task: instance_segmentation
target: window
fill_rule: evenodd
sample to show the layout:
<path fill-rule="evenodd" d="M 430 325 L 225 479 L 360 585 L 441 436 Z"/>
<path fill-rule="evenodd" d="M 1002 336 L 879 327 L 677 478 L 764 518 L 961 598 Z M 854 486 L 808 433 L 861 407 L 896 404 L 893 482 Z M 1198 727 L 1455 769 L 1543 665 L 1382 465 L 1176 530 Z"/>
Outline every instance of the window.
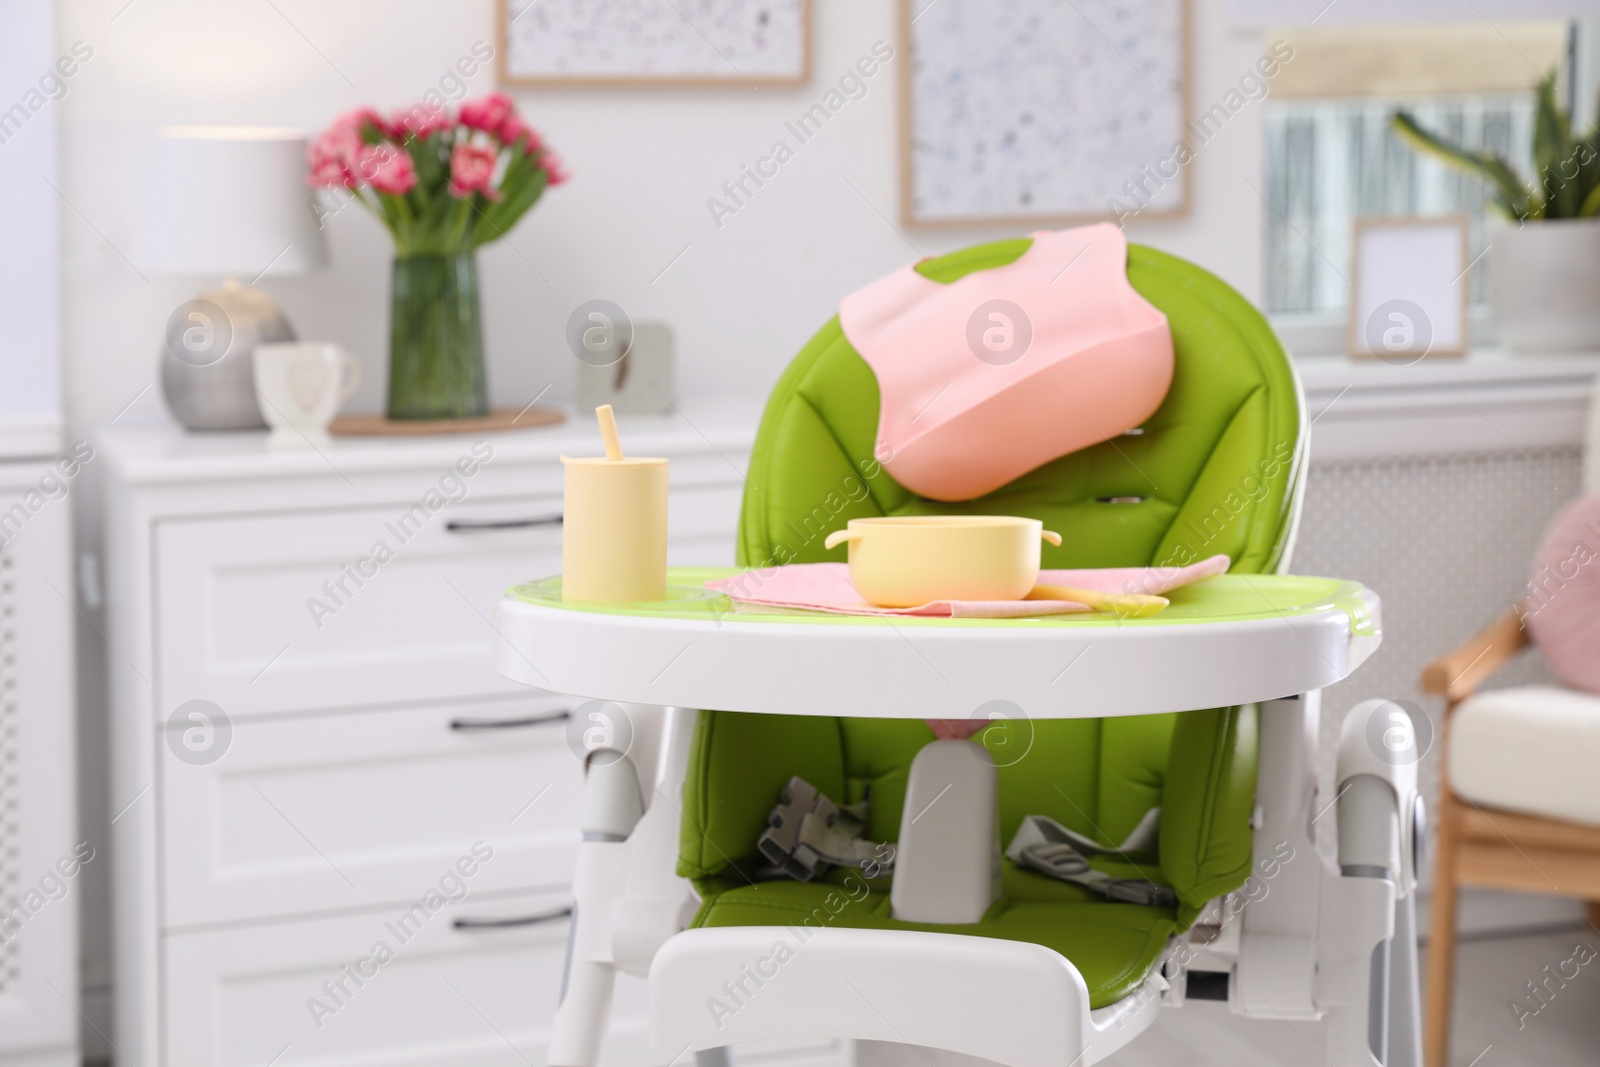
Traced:
<path fill-rule="evenodd" d="M 1270 204 L 1265 222 L 1265 301 L 1268 312 L 1338 312 L 1346 308 L 1352 222 L 1359 216 L 1465 214 L 1469 220 L 1469 260 L 1477 258 L 1483 247 L 1489 192 L 1484 182 L 1413 152 L 1389 131 L 1389 118 L 1398 106 L 1413 112 L 1421 124 L 1452 141 L 1499 154 L 1526 174 L 1532 110 L 1528 96 L 1487 95 L 1453 99 L 1295 100 L 1270 108 L 1266 119 L 1267 194 Z M 1473 271 L 1472 301 L 1483 300 L 1483 271 Z"/>
<path fill-rule="evenodd" d="M 1471 222 L 1469 258 L 1476 260 L 1483 248 L 1489 192 L 1483 182 L 1415 153 L 1389 131 L 1389 118 L 1397 108 L 1410 109 L 1424 126 L 1462 144 L 1500 154 L 1527 175 L 1533 106 L 1531 89 L 1544 74 L 1565 68 L 1569 35 L 1565 23 L 1536 23 L 1324 30 L 1298 29 L 1268 36 L 1288 40 L 1296 51 L 1275 81 L 1266 112 L 1265 175 L 1265 301 L 1268 313 L 1339 317 L 1347 306 L 1351 227 L 1358 216 L 1464 213 Z M 1484 271 L 1473 271 L 1472 300 L 1483 300 Z"/>

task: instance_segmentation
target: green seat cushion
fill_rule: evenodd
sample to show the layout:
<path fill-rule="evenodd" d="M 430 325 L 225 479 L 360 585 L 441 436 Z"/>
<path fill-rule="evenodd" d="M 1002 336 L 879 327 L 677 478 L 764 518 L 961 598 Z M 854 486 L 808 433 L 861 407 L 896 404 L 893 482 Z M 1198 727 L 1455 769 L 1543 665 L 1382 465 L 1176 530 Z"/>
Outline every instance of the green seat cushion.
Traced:
<path fill-rule="evenodd" d="M 1001 843 L 1009 842 L 1025 815 L 1044 814 L 1110 848 L 1122 842 L 1152 807 L 1163 808 L 1158 853 L 1139 875 L 1172 885 L 1181 903 L 1176 916 L 1185 928 L 1205 902 L 1242 884 L 1250 869 L 1257 741 L 1255 709 L 1234 707 L 1165 715 L 999 722 L 977 736 L 997 762 Z M 755 847 L 769 812 L 791 776 L 799 775 L 836 800 L 869 803 L 869 838 L 897 842 L 910 762 L 935 735 L 921 720 L 844 718 L 705 711 L 698 716 L 685 780 L 678 872 L 686 878 L 753 880 L 766 864 Z"/>
<path fill-rule="evenodd" d="M 869 800 L 868 838 L 877 841 L 898 841 L 911 760 L 935 735 L 922 720 L 841 718 L 717 712 L 699 716 L 686 789 L 679 869 L 687 877 L 706 877 L 737 868 L 751 874 L 766 863 L 754 849 L 767 815 L 791 775 L 801 776 L 830 797 L 847 804 Z M 1008 842 L 1026 815 L 1044 814 L 1108 846 L 1122 842 L 1151 808 L 1161 805 L 1170 741 L 1180 716 L 1149 716 L 998 722 L 977 735 L 998 764 L 1001 836 Z M 763 803 L 748 803 L 754 797 L 770 798 Z M 1203 724 L 1196 720 L 1185 732 Z"/>
<path fill-rule="evenodd" d="M 1133 287 L 1168 316 L 1174 343 L 1174 379 L 1162 406 L 1138 431 L 1062 457 L 977 500 L 953 503 L 926 500 L 899 486 L 873 455 L 879 409 L 877 380 L 833 319 L 798 353 L 770 397 L 752 453 L 740 524 L 739 563 L 750 566 L 846 559 L 846 548 L 824 549 L 823 539 L 852 518 L 920 514 L 1013 514 L 1037 518 L 1064 536 L 1061 546 L 1043 548 L 1044 567 L 1181 566 L 1217 553 L 1229 554 L 1235 573 L 1277 570 L 1288 552 L 1304 462 L 1302 399 L 1292 366 L 1263 317 L 1226 284 L 1193 264 L 1131 244 L 1127 273 Z M 1169 935 L 1188 926 L 1207 900 L 1241 886 L 1249 872 L 1256 755 L 1255 708 L 1224 708 L 1143 717 L 1014 722 L 990 727 L 980 736 L 999 768 L 1002 841 L 1009 841 L 1023 815 L 1045 814 L 1109 847 L 1122 841 L 1151 807 L 1163 808 L 1158 851 L 1105 867 L 1172 886 L 1180 902 L 1176 910 L 1107 903 L 1080 889 L 1006 866 L 1003 895 L 981 923 L 922 928 L 888 918 L 887 883 L 830 917 L 832 926 L 935 930 L 1035 941 L 1061 952 L 1081 970 L 1099 1007 L 1141 983 Z M 709 711 L 699 715 L 685 787 L 679 869 L 704 895 L 696 925 L 789 924 L 814 913 L 838 887 L 752 881 L 762 862 L 754 845 L 783 784 L 798 774 L 838 801 L 869 800 L 872 839 L 897 841 L 910 763 L 933 734 L 920 720 L 838 718 L 775 716 Z M 1032 243 L 1027 238 L 976 246 L 919 264 L 923 275 L 944 283 L 1016 260 Z"/>
<path fill-rule="evenodd" d="M 1110 1004 L 1136 989 L 1158 960 L 1169 937 L 1179 930 L 1170 910 L 1100 901 L 1082 890 L 1016 868 L 1006 860 L 1003 875 L 1007 893 L 978 923 L 945 925 L 909 923 L 890 918 L 889 881 L 835 873 L 825 882 L 802 883 L 783 881 L 734 884 L 720 880 L 700 884 L 704 900 L 693 924 L 697 927 L 771 925 L 813 928 L 928 931 L 1032 942 L 1053 949 L 1074 963 L 1088 986 L 1092 1009 Z M 1131 872 L 1129 865 L 1109 865 L 1113 873 Z"/>

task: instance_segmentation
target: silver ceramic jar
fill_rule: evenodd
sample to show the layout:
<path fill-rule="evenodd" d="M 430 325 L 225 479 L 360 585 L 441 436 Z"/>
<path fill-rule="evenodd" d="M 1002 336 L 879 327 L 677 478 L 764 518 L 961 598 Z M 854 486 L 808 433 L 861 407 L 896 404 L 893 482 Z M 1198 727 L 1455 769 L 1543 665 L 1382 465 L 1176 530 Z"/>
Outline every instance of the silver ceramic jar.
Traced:
<path fill-rule="evenodd" d="M 261 429 L 266 427 L 256 396 L 253 378 L 253 353 L 258 344 L 296 340 L 292 328 L 272 297 L 259 289 L 230 282 L 183 304 L 169 319 L 161 360 L 161 381 L 167 404 L 178 421 L 191 430 L 228 430 Z"/>

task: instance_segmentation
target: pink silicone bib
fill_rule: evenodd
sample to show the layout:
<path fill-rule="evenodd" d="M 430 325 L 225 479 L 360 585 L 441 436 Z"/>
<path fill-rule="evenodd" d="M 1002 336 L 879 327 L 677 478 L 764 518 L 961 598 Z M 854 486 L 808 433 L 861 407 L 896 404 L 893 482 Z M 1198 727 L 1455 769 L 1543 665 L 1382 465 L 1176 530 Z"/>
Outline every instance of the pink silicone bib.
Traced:
<path fill-rule="evenodd" d="M 1166 317 L 1132 288 L 1126 277 L 1126 241 L 1117 226 L 1103 223 L 1068 230 L 1036 232 L 1031 247 L 1011 265 L 972 273 L 949 284 L 925 278 L 910 265 L 845 297 L 839 310 L 842 330 L 876 375 L 882 397 L 876 455 L 897 481 L 923 497 L 950 502 L 977 498 L 1058 457 L 1119 435 L 1145 421 L 1164 400 L 1173 372 L 1173 345 Z"/>

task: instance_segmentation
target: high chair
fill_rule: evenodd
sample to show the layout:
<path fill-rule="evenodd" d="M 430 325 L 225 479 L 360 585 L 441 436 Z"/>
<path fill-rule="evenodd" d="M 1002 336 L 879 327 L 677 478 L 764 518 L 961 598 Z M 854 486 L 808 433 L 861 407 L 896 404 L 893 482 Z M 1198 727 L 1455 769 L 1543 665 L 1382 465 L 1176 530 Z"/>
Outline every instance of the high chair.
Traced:
<path fill-rule="evenodd" d="M 1129 281 L 1169 318 L 1176 354 L 1175 378 L 1161 409 L 1138 430 L 1048 463 L 984 498 L 951 505 L 920 499 L 895 483 L 872 456 L 879 400 L 875 378 L 832 320 L 804 347 L 773 391 L 754 447 L 739 527 L 742 567 L 844 559 L 822 541 L 852 517 L 940 513 L 1011 514 L 1041 518 L 1064 542 L 1044 549 L 1044 567 L 1171 566 L 1226 552 L 1233 572 L 1176 594 L 1167 619 L 992 620 L 953 629 L 940 620 L 788 623 L 701 605 L 686 585 L 682 604 L 604 611 L 564 607 L 531 585 L 501 604 L 502 671 L 532 683 L 627 702 L 589 716 L 626 715 L 632 741 L 589 762 L 569 969 L 548 1055 L 552 1067 L 596 1065 L 616 970 L 650 977 L 652 1044 L 677 1058 L 694 1051 L 710 1064 L 735 1043 L 804 1036 L 854 1038 L 860 1062 L 929 1067 L 1068 1067 L 1099 1062 L 1186 1000 L 1218 1000 L 1242 1018 L 1327 1021 L 1330 1065 L 1419 1064 L 1412 898 L 1420 813 L 1410 721 L 1396 705 L 1370 700 L 1349 714 L 1337 752 L 1337 794 L 1316 793 L 1319 688 L 1349 674 L 1377 644 L 1376 600 L 1351 583 L 1279 577 L 1289 561 L 1306 463 L 1306 420 L 1295 370 L 1262 316 L 1222 281 L 1181 259 L 1130 245 Z M 893 872 L 838 868 L 808 883 L 770 876 L 756 842 L 793 776 L 844 805 L 867 801 L 868 839 L 896 844 Z M 1111 850 L 1092 864 L 1131 888 L 1114 899 L 998 859 L 1026 815 L 1045 815 Z M 1011 262 L 1029 246 L 1026 239 L 977 246 L 919 265 L 925 275 L 945 282 Z M 1006 717 L 968 741 L 937 741 L 921 717 L 991 716 L 999 706 Z M 1233 615 L 1209 629 L 1183 621 L 1225 600 Z M 1312 838 L 1320 821 L 1337 841 L 1337 865 L 1322 859 Z M 892 673 L 899 687 L 890 700 L 866 687 Z"/>

